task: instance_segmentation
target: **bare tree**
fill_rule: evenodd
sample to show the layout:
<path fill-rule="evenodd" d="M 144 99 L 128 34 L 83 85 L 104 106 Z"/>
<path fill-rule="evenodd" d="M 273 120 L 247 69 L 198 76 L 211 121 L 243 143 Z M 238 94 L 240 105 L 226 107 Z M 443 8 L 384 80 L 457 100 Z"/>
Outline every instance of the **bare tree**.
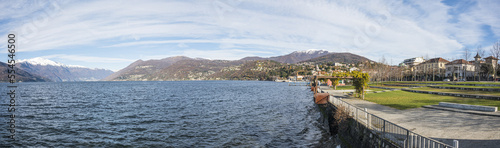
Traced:
<path fill-rule="evenodd" d="M 464 74 L 464 76 L 463 74 L 465 80 L 467 80 L 467 68 L 468 64 L 467 64 L 472 55 L 472 53 L 471 53 L 469 48 L 465 47 L 463 48 L 464 52 L 464 58 L 466 62 L 465 64 L 465 68 L 463 68 Z"/>
<path fill-rule="evenodd" d="M 463 48 L 464 54 L 464 58 L 466 61 L 470 61 L 468 60 L 470 59 L 472 55 L 469 48 L 465 47 Z"/>
<path fill-rule="evenodd" d="M 500 40 L 495 43 L 493 45 L 491 49 L 491 53 L 493 57 L 497 58 L 500 57 Z"/>
<path fill-rule="evenodd" d="M 498 59 L 500 56 L 500 40 L 496 42 L 495 42 L 492 47 L 490 51 L 492 56 Z M 498 61 L 495 63 L 491 63 L 495 65 L 492 65 L 493 71 L 494 81 L 496 81 L 496 73 L 498 70 Z"/>

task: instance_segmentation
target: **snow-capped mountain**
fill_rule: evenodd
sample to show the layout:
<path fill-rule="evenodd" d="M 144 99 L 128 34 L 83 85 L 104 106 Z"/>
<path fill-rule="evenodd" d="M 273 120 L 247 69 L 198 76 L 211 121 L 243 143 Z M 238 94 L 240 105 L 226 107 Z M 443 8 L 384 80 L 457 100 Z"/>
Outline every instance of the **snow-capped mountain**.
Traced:
<path fill-rule="evenodd" d="M 275 57 L 264 58 L 260 57 L 246 57 L 240 60 L 272 60 L 277 61 L 283 63 L 296 63 L 307 60 L 330 54 L 331 52 L 325 50 L 315 49 L 308 49 L 310 50 L 299 51 L 295 51 L 289 54 Z"/>
<path fill-rule="evenodd" d="M 315 54 L 323 54 L 327 53 L 325 54 L 332 53 L 330 52 L 325 50 L 319 49 L 307 49 L 309 50 L 300 51 L 296 51 L 292 53 L 303 54 L 312 54 L 310 55 Z"/>
<path fill-rule="evenodd" d="M 18 60 L 19 68 L 20 68 L 30 73 L 36 74 L 49 79 L 56 82 L 73 81 L 97 81 L 102 79 L 113 73 L 111 70 L 101 69 L 91 69 L 83 66 L 75 65 L 67 65 L 47 59 L 38 57 L 31 59 Z"/>
<path fill-rule="evenodd" d="M 50 66 L 56 66 L 67 67 L 82 68 L 86 68 L 86 67 L 78 65 L 67 65 L 60 63 L 47 59 L 46 59 L 39 57 L 35 57 L 37 58 L 28 59 L 18 60 L 19 63 L 28 63 L 32 65 Z"/>

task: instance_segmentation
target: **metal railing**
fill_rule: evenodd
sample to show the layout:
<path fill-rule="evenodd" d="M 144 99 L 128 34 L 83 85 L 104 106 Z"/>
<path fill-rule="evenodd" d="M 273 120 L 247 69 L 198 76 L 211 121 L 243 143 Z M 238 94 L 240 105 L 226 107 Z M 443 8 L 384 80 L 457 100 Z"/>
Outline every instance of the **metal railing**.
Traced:
<path fill-rule="evenodd" d="M 367 128 L 373 133 L 399 147 L 410 148 L 454 148 L 454 147 L 430 138 L 420 135 L 398 125 L 388 121 L 375 115 L 368 113 L 366 109 L 362 109 L 346 102 L 338 98 L 331 96 L 329 102 L 337 106 L 344 106 L 348 111 L 350 116 L 357 121 L 357 125 L 362 124 Z M 458 141 L 454 144 L 458 145 Z"/>

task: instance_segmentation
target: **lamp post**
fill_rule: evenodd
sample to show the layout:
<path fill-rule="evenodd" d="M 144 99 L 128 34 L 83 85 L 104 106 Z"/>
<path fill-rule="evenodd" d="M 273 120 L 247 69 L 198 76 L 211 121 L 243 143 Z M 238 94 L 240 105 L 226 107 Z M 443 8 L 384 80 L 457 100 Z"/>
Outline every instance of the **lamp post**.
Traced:
<path fill-rule="evenodd" d="M 466 74 L 467 70 L 466 68 L 467 64 L 466 63 L 463 67 L 464 77 L 463 78 L 465 82 L 467 78 Z"/>

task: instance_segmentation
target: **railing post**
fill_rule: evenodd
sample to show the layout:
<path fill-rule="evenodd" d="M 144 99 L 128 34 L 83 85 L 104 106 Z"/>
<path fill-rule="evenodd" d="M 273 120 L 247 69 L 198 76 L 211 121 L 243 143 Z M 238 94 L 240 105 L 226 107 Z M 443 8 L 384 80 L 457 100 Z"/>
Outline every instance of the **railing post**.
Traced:
<path fill-rule="evenodd" d="M 356 108 L 355 118 L 357 122 L 358 120 L 358 110 Z"/>
<path fill-rule="evenodd" d="M 370 117 L 368 113 L 367 108 L 364 108 L 366 121 L 368 122 L 366 122 L 367 124 L 366 125 L 369 130 L 370 128 Z"/>
<path fill-rule="evenodd" d="M 406 138 L 406 142 L 405 147 L 410 147 L 410 143 L 409 134 L 409 130 L 405 130 L 407 131 Z"/>
<path fill-rule="evenodd" d="M 457 140 L 453 140 L 454 144 L 453 143 L 454 148 L 459 148 L 459 141 Z"/>
<path fill-rule="evenodd" d="M 356 127 L 359 131 L 359 126 L 360 122 L 359 124 L 358 113 L 358 109 L 356 109 L 355 117 L 357 124 L 356 123 Z"/>
<path fill-rule="evenodd" d="M 386 129 L 386 120 L 383 120 L 382 118 L 383 124 L 383 132 L 382 137 L 385 138 L 386 136 L 385 137 Z"/>

